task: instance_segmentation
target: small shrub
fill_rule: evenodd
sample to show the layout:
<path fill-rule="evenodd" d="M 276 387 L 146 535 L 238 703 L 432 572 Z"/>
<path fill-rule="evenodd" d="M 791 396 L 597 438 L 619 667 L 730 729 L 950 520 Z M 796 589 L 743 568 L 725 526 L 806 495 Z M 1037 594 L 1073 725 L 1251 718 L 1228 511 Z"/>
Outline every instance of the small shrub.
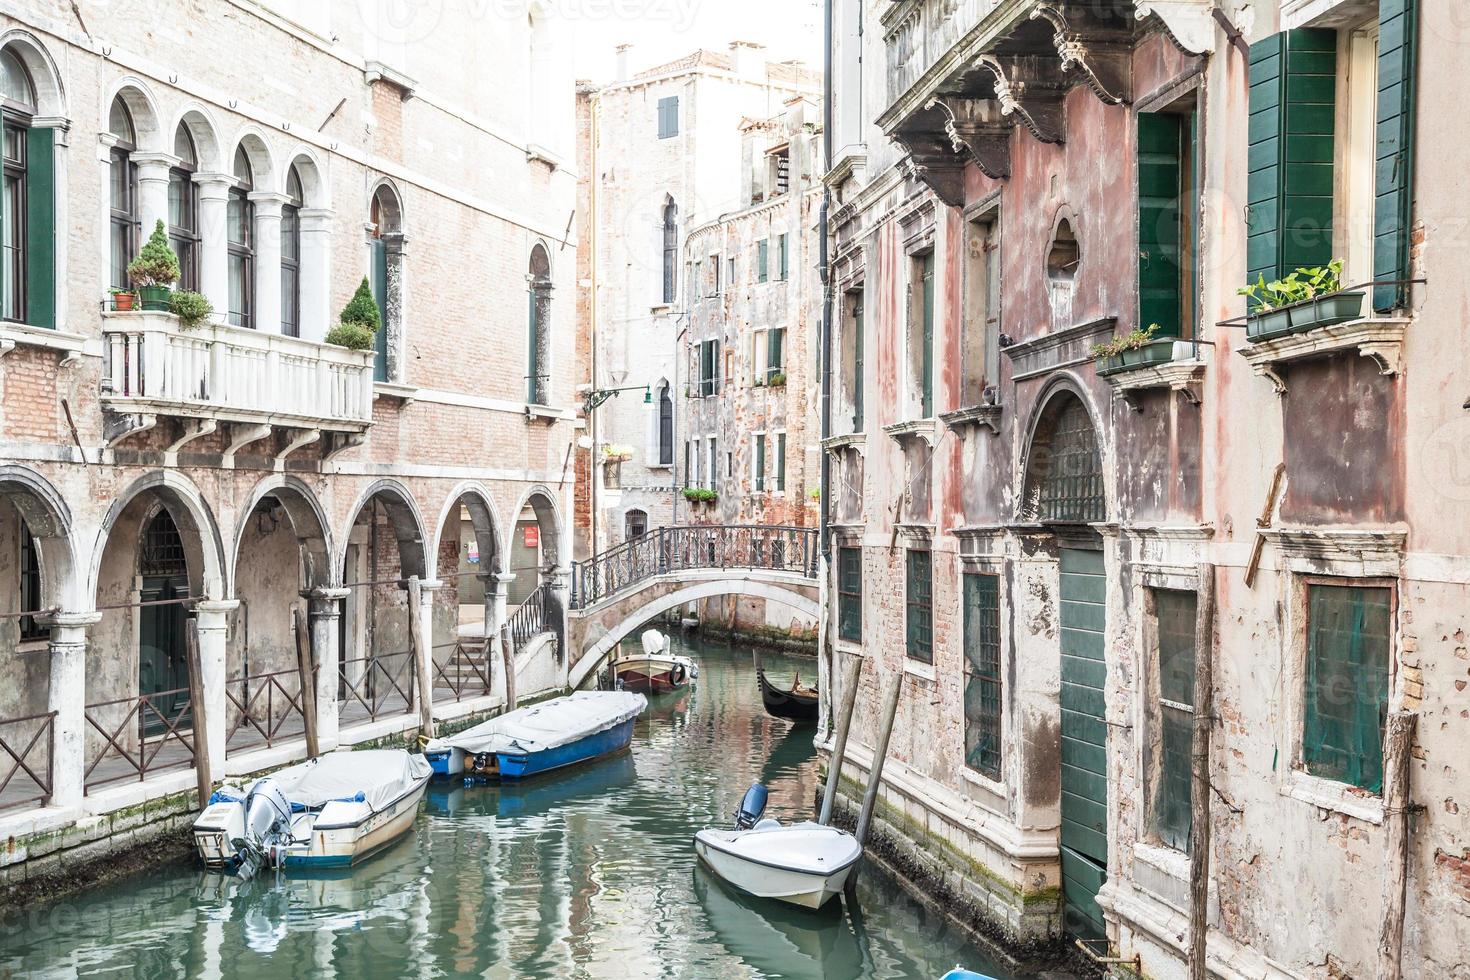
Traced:
<path fill-rule="evenodd" d="M 177 257 L 169 245 L 163 221 L 159 219 L 154 230 L 138 255 L 129 264 L 126 271 L 130 282 L 136 286 L 170 286 L 180 278 L 180 268 Z"/>
<path fill-rule="evenodd" d="M 344 322 L 330 330 L 325 338 L 325 343 L 359 351 L 373 350 L 375 344 L 375 332 L 360 324 Z"/>
<path fill-rule="evenodd" d="M 185 329 L 194 329 L 206 321 L 214 311 L 211 302 L 200 293 L 188 290 L 180 290 L 170 293 L 169 304 L 170 312 L 179 318 L 181 327 Z"/>
<path fill-rule="evenodd" d="M 769 377 L 769 386 L 774 387 L 785 387 L 787 380 L 787 375 L 783 372 L 777 372 Z"/>
<path fill-rule="evenodd" d="M 1147 329 L 1136 328 L 1126 334 L 1117 336 L 1111 341 L 1105 344 L 1095 345 L 1092 349 L 1092 355 L 1096 358 L 1116 356 L 1128 350 L 1138 350 L 1151 341 L 1155 333 L 1162 329 L 1158 323 L 1151 323 Z"/>
<path fill-rule="evenodd" d="M 339 319 L 343 325 L 356 325 L 366 329 L 369 334 L 375 334 L 381 325 L 381 320 L 377 303 L 372 294 L 368 279 L 364 277 L 351 299 L 341 312 Z"/>
<path fill-rule="evenodd" d="M 717 498 L 717 493 L 711 489 L 695 487 L 685 487 L 682 492 L 685 499 L 692 503 L 713 503 Z"/>

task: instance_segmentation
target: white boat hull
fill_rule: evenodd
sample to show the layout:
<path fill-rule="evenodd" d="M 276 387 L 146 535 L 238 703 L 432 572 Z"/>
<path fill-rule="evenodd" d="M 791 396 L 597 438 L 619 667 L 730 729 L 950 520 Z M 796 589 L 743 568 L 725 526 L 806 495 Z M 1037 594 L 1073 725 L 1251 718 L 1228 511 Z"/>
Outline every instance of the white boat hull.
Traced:
<path fill-rule="evenodd" d="M 817 909 L 842 891 L 856 862 L 855 858 L 844 866 L 829 872 L 810 871 L 771 865 L 734 853 L 724 848 L 716 835 L 704 830 L 695 837 L 696 854 L 714 873 L 736 888 L 756 897 L 776 900 L 811 909 Z"/>

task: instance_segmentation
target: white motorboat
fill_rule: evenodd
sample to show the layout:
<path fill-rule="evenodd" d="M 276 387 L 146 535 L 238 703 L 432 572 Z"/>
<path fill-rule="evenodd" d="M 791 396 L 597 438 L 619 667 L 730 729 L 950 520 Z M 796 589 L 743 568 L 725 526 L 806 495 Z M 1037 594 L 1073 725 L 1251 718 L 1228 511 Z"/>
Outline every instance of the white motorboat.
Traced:
<path fill-rule="evenodd" d="M 432 772 L 425 758 L 402 750 L 337 751 L 256 780 L 246 788 L 227 786 L 216 792 L 193 826 L 196 848 L 206 866 L 231 870 L 247 878 L 264 867 L 340 868 L 350 866 L 394 842 L 411 828 Z"/>
<path fill-rule="evenodd" d="M 657 630 L 645 630 L 641 636 L 643 655 L 632 654 L 618 657 L 612 665 L 620 687 L 626 690 L 660 693 L 675 690 L 698 676 L 698 666 L 690 657 L 671 653 L 669 638 Z"/>
<path fill-rule="evenodd" d="M 842 889 L 863 851 L 851 833 L 809 821 L 785 826 L 772 818 L 761 819 L 768 796 L 764 787 L 757 783 L 750 788 L 737 811 L 735 830 L 706 829 L 696 833 L 695 846 L 698 857 L 717 875 L 745 893 L 817 910 Z"/>

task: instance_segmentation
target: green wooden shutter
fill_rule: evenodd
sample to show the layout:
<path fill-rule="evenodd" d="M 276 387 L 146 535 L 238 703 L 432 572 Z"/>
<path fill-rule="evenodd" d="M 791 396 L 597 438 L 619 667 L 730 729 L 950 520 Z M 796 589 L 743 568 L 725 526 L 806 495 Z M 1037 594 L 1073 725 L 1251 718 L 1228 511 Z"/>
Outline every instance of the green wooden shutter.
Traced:
<path fill-rule="evenodd" d="M 1162 113 L 1141 113 L 1137 115 L 1139 220 L 1138 235 L 1139 265 L 1139 325 L 1160 324 L 1159 336 L 1179 336 L 1182 323 L 1180 213 L 1182 182 L 1181 169 L 1185 116 Z"/>
<path fill-rule="evenodd" d="M 1250 282 L 1263 275 L 1269 281 L 1300 267 L 1325 265 L 1332 257 L 1333 177 L 1337 32 L 1325 29 L 1300 29 L 1271 36 L 1251 45 L 1248 174 L 1247 266 Z"/>
<path fill-rule="evenodd" d="M 933 391 L 934 305 L 934 255 L 931 251 L 921 259 L 922 277 L 922 338 L 921 369 L 921 418 L 931 418 L 934 412 Z"/>
<path fill-rule="evenodd" d="M 768 241 L 762 238 L 757 245 L 757 271 L 758 282 L 764 282 L 768 281 Z"/>
<path fill-rule="evenodd" d="M 1375 793 L 1381 792 L 1383 776 L 1382 742 L 1389 694 L 1389 652 L 1392 612 L 1392 592 L 1384 588 L 1313 585 L 1308 588 L 1308 643 L 1302 742 L 1303 763 L 1312 774 L 1344 782 Z"/>
<path fill-rule="evenodd" d="M 767 332 L 767 378 L 782 371 L 784 367 L 784 328 L 773 328 Z"/>
<path fill-rule="evenodd" d="M 387 259 L 386 244 L 380 239 L 374 239 L 371 246 L 371 260 L 372 290 L 377 303 L 380 317 L 378 329 L 375 338 L 374 376 L 376 381 L 388 381 L 387 360 Z"/>
<path fill-rule="evenodd" d="M 910 549 L 906 555 L 906 653 L 908 657 L 927 663 L 933 664 L 931 555 L 928 550 Z"/>
<path fill-rule="evenodd" d="M 788 240 L 787 235 L 783 234 L 778 237 L 778 278 L 785 281 L 788 277 Z"/>
<path fill-rule="evenodd" d="M 776 468 L 776 482 L 775 491 L 784 492 L 786 488 L 786 434 L 782 432 L 777 434 L 776 441 L 776 458 L 775 462 Z"/>
<path fill-rule="evenodd" d="M 1409 252 L 1412 215 L 1412 191 L 1416 29 L 1415 0 L 1379 0 L 1380 34 L 1379 38 L 1376 161 L 1376 193 L 1374 231 L 1374 279 L 1408 279 L 1410 274 Z M 1383 313 L 1407 305 L 1408 287 L 1402 286 L 1376 286 L 1373 297 L 1374 309 Z"/>
<path fill-rule="evenodd" d="M 861 642 L 862 602 L 862 563 L 861 550 L 856 547 L 844 546 L 838 548 L 838 594 L 839 598 L 838 621 L 839 639 L 856 642 Z"/>
<path fill-rule="evenodd" d="M 32 326 L 55 329 L 56 325 L 55 308 L 55 202 L 56 191 L 54 143 L 54 129 L 33 127 L 26 131 L 26 239 L 25 286 L 26 322 Z"/>
<path fill-rule="evenodd" d="M 966 765 L 992 779 L 1000 780 L 1002 707 L 1001 696 L 999 608 L 997 574 L 963 574 L 965 678 L 964 704 Z"/>
<path fill-rule="evenodd" d="M 853 321 L 854 363 L 854 379 L 853 401 L 854 405 L 853 432 L 858 433 L 864 432 L 864 313 L 861 298 L 854 307 Z"/>

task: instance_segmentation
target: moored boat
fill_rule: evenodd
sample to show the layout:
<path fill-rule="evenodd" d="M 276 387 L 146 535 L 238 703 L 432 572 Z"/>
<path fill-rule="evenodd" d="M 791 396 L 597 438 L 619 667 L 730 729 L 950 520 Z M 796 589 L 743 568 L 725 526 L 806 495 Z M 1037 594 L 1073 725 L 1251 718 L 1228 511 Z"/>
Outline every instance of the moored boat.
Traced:
<path fill-rule="evenodd" d="M 760 819 L 766 804 L 766 789 L 754 783 L 737 809 L 735 830 L 704 829 L 695 836 L 696 854 L 715 874 L 745 893 L 813 909 L 820 908 L 843 888 L 851 871 L 863 851 L 853 836 L 836 828 L 811 822 L 783 825 L 773 819 Z"/>
<path fill-rule="evenodd" d="M 621 687 L 626 690 L 660 693 L 676 690 L 698 676 L 698 667 L 690 657 L 671 653 L 668 637 L 656 630 L 647 630 L 642 635 L 643 655 L 620 656 L 613 664 L 613 669 Z"/>
<path fill-rule="evenodd" d="M 362 860 L 393 843 L 411 828 L 432 772 L 424 758 L 401 750 L 336 751 L 256 780 L 245 788 L 227 786 L 216 792 L 193 826 L 196 849 L 206 866 L 230 870 L 247 878 L 262 868 L 343 868 Z"/>
<path fill-rule="evenodd" d="M 818 693 L 816 688 L 801 686 L 799 674 L 794 677 L 790 688 L 781 688 L 771 682 L 766 676 L 763 668 L 757 666 L 757 678 L 765 709 L 771 716 L 797 721 L 815 721 L 818 715 Z"/>
<path fill-rule="evenodd" d="M 626 749 L 631 740 L 633 722 L 648 704 L 644 695 L 625 691 L 603 692 L 583 691 L 512 711 L 460 733 L 431 740 L 424 753 L 436 776 L 450 778 L 508 780 L 525 778 L 605 756 Z"/>

